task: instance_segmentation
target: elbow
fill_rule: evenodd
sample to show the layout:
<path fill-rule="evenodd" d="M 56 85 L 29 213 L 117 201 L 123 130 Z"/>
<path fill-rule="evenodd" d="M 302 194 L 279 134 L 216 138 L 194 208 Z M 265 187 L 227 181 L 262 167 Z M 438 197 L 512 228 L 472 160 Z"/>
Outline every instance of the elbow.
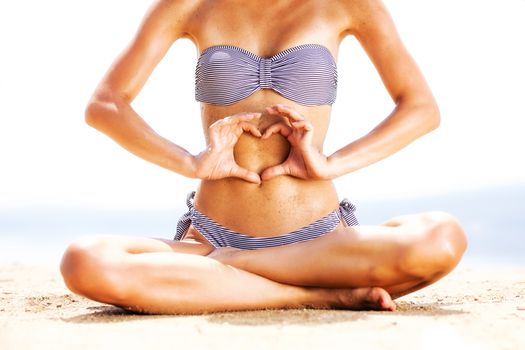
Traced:
<path fill-rule="evenodd" d="M 85 109 L 84 116 L 84 120 L 86 124 L 92 127 L 96 128 L 97 122 L 96 106 L 96 102 L 89 102 Z"/>
<path fill-rule="evenodd" d="M 441 122 L 441 116 L 439 108 L 436 103 L 432 103 L 427 109 L 426 114 L 426 122 L 428 129 L 429 132 L 439 127 Z"/>
<path fill-rule="evenodd" d="M 403 107 L 404 111 L 406 132 L 410 135 L 412 139 L 416 139 L 425 135 L 438 128 L 441 122 L 440 112 L 436 103 L 415 103 L 413 104 L 405 104 Z"/>
<path fill-rule="evenodd" d="M 422 96 L 412 94 L 408 95 L 403 95 L 396 99 L 396 111 L 403 116 L 410 133 L 414 135 L 416 139 L 438 128 L 441 123 L 441 115 L 439 107 L 434 97 L 430 95 Z"/>
<path fill-rule="evenodd" d="M 417 112 L 414 113 L 415 119 L 417 121 L 415 124 L 418 131 L 419 136 L 424 135 L 438 128 L 441 122 L 441 118 L 439 109 L 436 103 L 431 103 L 427 104 L 423 104 L 416 108 Z"/>
<path fill-rule="evenodd" d="M 96 129 L 101 129 L 102 127 L 113 114 L 118 113 L 119 108 L 117 100 L 111 99 L 106 99 L 92 98 L 85 108 L 84 115 L 84 119 L 86 124 Z"/>

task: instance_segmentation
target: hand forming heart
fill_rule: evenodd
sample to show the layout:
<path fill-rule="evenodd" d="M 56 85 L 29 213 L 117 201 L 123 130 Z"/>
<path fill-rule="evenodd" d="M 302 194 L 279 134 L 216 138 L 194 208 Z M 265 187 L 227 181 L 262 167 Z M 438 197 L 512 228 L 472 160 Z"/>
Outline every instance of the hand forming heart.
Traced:
<path fill-rule="evenodd" d="M 256 125 L 252 122 L 260 117 L 262 113 L 255 113 L 243 112 L 218 120 L 209 127 L 209 145 L 206 150 L 194 157 L 195 174 L 198 178 L 211 180 L 229 177 L 237 177 L 250 182 L 258 184 L 263 180 L 267 180 L 282 175 L 288 175 L 304 179 L 329 179 L 329 166 L 327 158 L 323 155 L 312 145 L 313 127 L 305 118 L 292 108 L 282 105 L 275 105 L 267 108 L 268 113 L 285 117 L 284 121 L 277 122 L 266 129 L 263 136 Z M 245 130 L 254 136 L 266 139 L 275 133 L 279 133 L 288 139 L 292 147 L 288 157 L 283 163 L 266 169 L 260 175 L 239 166 L 236 162 L 233 155 L 233 149 L 239 138 Z"/>
<path fill-rule="evenodd" d="M 288 175 L 303 179 L 315 180 L 330 179 L 331 177 L 330 165 L 327 157 L 320 153 L 318 149 L 313 145 L 313 138 L 314 128 L 312 124 L 297 111 L 290 107 L 278 104 L 265 109 L 271 114 L 284 116 L 286 122 L 281 122 L 274 124 L 267 129 L 262 137 L 263 139 L 268 137 L 274 133 L 278 132 L 288 139 L 291 145 L 291 149 L 288 158 L 281 164 L 265 169 L 261 175 L 262 180 L 268 180 L 274 177 L 282 175 Z"/>
<path fill-rule="evenodd" d="M 261 180 L 258 174 L 241 167 L 236 163 L 233 152 L 234 147 L 242 133 L 246 131 L 257 137 L 262 136 L 256 125 L 250 122 L 261 117 L 261 113 L 252 113 L 242 112 L 218 120 L 209 127 L 209 144 L 206 150 L 194 157 L 194 165 L 196 177 L 202 179 L 214 180 L 229 177 L 237 177 L 253 183 L 259 184 Z"/>

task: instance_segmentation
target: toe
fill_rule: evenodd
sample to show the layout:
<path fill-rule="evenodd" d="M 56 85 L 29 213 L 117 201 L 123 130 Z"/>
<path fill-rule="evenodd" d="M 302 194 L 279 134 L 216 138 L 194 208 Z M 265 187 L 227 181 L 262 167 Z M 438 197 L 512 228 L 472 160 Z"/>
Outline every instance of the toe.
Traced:
<path fill-rule="evenodd" d="M 378 310 L 389 311 L 396 311 L 396 306 L 391 297 L 387 291 L 381 288 L 376 287 L 370 289 L 369 295 L 370 299 L 369 300 L 372 304 L 378 308 Z"/>

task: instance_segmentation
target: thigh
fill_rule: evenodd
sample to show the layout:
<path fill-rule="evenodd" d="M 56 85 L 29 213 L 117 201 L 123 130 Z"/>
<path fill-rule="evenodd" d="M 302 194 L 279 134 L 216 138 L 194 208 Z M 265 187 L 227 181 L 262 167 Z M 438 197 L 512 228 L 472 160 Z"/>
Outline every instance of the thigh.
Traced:
<path fill-rule="evenodd" d="M 395 217 L 380 225 L 363 225 L 339 228 L 314 240 L 282 246 L 251 251 L 240 251 L 228 255 L 223 262 L 279 282 L 307 286 L 344 287 L 389 286 L 423 279 L 448 272 L 459 260 L 465 248 L 465 242 L 463 233 L 456 220 L 446 213 L 436 212 L 429 212 Z M 214 255 L 221 259 L 219 254 Z"/>
<path fill-rule="evenodd" d="M 139 259 L 146 265 L 151 262 L 152 267 L 155 263 L 155 253 L 178 253 L 205 256 L 214 249 L 209 246 L 190 237 L 182 241 L 163 239 L 114 235 L 89 235 L 81 237 L 69 245 L 62 258 L 61 265 L 61 271 L 69 286 L 87 283 L 100 279 L 102 275 L 121 275 L 123 271 L 129 270 L 129 262 Z M 181 254 L 171 254 L 175 256 Z"/>
<path fill-rule="evenodd" d="M 214 248 L 211 244 L 194 237 L 190 234 L 181 241 L 177 241 L 170 239 L 127 236 L 121 235 L 89 235 L 81 237 L 70 245 L 67 252 L 72 251 L 78 251 L 85 252 L 88 257 L 97 257 L 104 256 L 115 259 L 120 259 L 123 254 L 134 254 L 164 252 L 170 252 L 199 255 L 203 256 L 209 254 Z"/>

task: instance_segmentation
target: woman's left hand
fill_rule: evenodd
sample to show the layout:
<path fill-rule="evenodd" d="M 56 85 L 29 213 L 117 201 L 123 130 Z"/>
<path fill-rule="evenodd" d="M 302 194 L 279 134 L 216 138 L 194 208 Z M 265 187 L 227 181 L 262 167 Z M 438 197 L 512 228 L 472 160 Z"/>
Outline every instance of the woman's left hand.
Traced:
<path fill-rule="evenodd" d="M 334 176 L 331 163 L 327 157 L 320 153 L 318 149 L 313 145 L 313 137 L 314 129 L 312 124 L 303 116 L 297 111 L 290 107 L 279 104 L 266 108 L 269 114 L 285 117 L 285 120 L 274 124 L 267 128 L 262 137 L 264 139 L 269 137 L 275 133 L 279 133 L 285 137 L 291 143 L 291 149 L 288 158 L 281 164 L 265 169 L 261 175 L 261 180 L 268 180 L 277 176 L 284 175 L 288 175 L 307 180 L 323 180 L 332 179 Z"/>

